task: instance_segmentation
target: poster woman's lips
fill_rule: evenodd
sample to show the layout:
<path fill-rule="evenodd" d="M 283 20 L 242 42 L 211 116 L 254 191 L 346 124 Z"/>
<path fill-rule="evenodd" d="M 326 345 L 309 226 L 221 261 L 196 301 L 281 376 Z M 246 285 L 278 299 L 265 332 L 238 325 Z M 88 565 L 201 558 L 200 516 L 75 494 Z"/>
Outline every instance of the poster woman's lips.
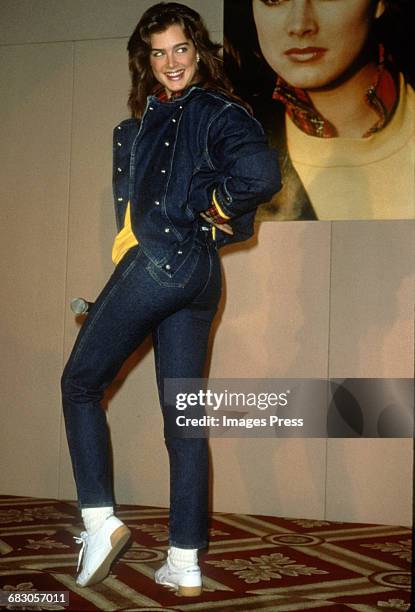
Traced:
<path fill-rule="evenodd" d="M 307 47 L 303 48 L 294 48 L 288 49 L 285 53 L 293 62 L 303 63 L 311 61 L 315 61 L 321 59 L 327 51 L 327 48 L 313 47 Z"/>

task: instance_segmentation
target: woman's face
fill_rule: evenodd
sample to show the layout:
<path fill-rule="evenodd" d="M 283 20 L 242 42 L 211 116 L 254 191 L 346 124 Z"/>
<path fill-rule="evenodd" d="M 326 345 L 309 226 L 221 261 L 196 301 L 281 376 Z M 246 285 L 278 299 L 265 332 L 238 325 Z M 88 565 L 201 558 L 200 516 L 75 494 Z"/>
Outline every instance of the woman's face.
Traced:
<path fill-rule="evenodd" d="M 292 86 L 308 89 L 313 89 L 328 86 L 342 76 L 358 57 L 366 43 L 378 4 L 372 0 L 253 0 L 253 12 L 261 50 L 266 60 L 273 70 Z"/>
<path fill-rule="evenodd" d="M 169 98 L 173 92 L 177 92 L 186 88 L 194 79 L 197 69 L 197 55 L 195 47 L 192 41 L 187 38 L 181 26 L 176 24 L 168 27 L 165 31 L 152 34 L 150 38 L 151 49 L 150 58 L 150 63 L 154 76 L 164 87 Z"/>

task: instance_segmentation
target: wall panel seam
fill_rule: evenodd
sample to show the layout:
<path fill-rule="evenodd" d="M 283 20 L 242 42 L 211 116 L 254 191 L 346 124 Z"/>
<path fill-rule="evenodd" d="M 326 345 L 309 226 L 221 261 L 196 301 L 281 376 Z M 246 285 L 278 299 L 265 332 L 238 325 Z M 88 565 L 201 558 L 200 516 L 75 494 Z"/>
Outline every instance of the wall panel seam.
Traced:
<path fill-rule="evenodd" d="M 66 313 L 66 309 L 68 301 L 68 292 L 69 238 L 70 225 L 71 183 L 72 161 L 73 128 L 74 120 L 74 97 L 75 75 L 75 43 L 72 41 L 72 71 L 70 115 L 69 124 L 69 149 L 67 177 L 68 177 L 66 198 L 67 202 L 66 229 L 66 247 L 65 268 L 64 291 L 64 296 L 62 322 L 63 322 L 61 356 L 62 370 L 65 362 L 65 351 L 67 335 Z M 62 460 L 63 451 L 62 444 L 66 443 L 62 436 L 63 426 L 63 412 L 61 407 L 60 414 L 59 429 L 58 459 L 56 463 L 57 467 L 57 498 L 60 497 L 61 486 Z"/>
<path fill-rule="evenodd" d="M 328 298 L 328 324 L 327 347 L 327 407 L 330 394 L 330 385 L 329 381 L 330 375 L 330 357 L 331 335 L 331 319 L 332 297 L 332 286 L 333 256 L 333 246 L 332 242 L 333 234 L 333 222 L 330 220 L 329 245 L 329 275 Z M 324 499 L 323 503 L 324 511 L 324 519 L 327 519 L 327 498 L 328 476 L 328 463 L 329 441 L 328 437 L 326 437 L 325 446 L 325 467 L 324 469 L 325 479 L 323 491 Z"/>

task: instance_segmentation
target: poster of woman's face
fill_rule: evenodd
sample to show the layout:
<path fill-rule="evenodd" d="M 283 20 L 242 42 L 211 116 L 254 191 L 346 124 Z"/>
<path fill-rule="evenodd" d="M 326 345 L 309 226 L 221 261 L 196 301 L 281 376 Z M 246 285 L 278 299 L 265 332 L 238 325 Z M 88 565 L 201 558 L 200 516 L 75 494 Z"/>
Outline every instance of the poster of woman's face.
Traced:
<path fill-rule="evenodd" d="M 225 0 L 225 67 L 237 94 L 248 102 L 265 129 L 270 142 L 279 152 L 284 187 L 281 192 L 260 209 L 259 218 L 263 220 L 328 220 L 409 219 L 415 217 L 414 163 L 414 134 L 415 96 L 413 86 L 413 68 L 409 58 L 413 56 L 412 33 L 408 30 L 410 0 Z"/>

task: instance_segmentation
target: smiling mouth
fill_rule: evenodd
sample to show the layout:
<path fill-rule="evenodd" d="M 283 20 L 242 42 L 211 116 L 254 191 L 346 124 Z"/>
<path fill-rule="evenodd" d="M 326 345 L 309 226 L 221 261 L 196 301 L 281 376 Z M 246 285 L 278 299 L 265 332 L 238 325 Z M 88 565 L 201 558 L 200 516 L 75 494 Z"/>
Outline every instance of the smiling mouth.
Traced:
<path fill-rule="evenodd" d="M 294 62 L 299 63 L 303 63 L 307 62 L 314 61 L 321 59 L 327 51 L 327 48 L 308 47 L 304 48 L 293 48 L 286 51 L 285 54 Z"/>
<path fill-rule="evenodd" d="M 179 70 L 168 72 L 166 72 L 165 75 L 169 80 L 176 81 L 180 80 L 184 75 L 185 71 L 185 69 L 181 69 Z"/>

